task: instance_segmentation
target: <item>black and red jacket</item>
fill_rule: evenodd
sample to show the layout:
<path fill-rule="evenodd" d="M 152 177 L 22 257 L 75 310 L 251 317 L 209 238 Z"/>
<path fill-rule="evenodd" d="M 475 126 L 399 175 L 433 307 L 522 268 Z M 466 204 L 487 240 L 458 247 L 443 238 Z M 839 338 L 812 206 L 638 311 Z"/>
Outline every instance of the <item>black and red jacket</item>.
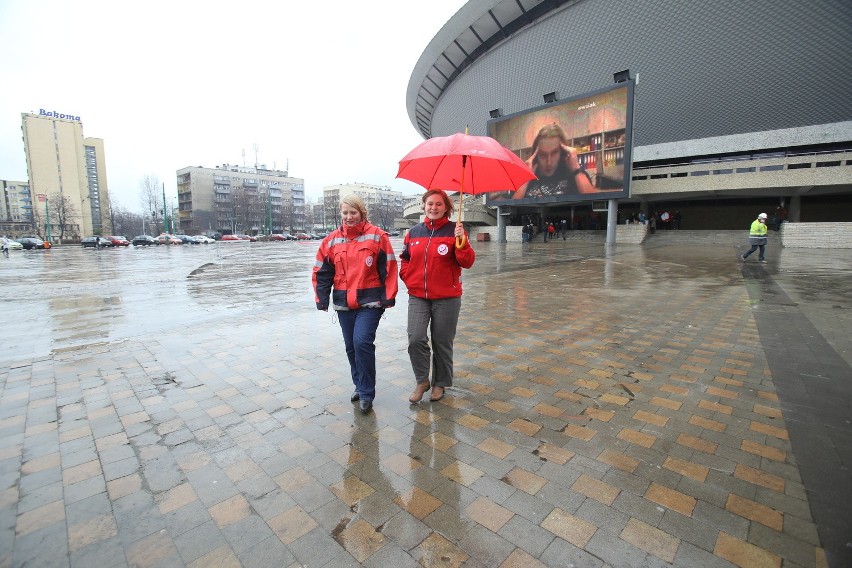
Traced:
<path fill-rule="evenodd" d="M 328 310 L 330 294 L 334 310 L 351 310 L 366 307 L 376 307 L 385 308 L 394 306 L 398 287 L 398 264 L 387 233 L 368 222 L 364 221 L 352 227 L 344 225 L 329 234 L 322 242 L 317 252 L 312 278 L 317 309 Z"/>
<path fill-rule="evenodd" d="M 433 221 L 427 218 L 424 222 L 414 226 L 405 236 L 403 250 L 401 254 L 400 277 L 406 285 L 411 296 L 431 300 L 458 297 L 462 295 L 461 268 L 471 268 L 475 260 L 475 253 L 465 233 L 465 245 L 460 249 L 456 248 L 455 223 L 451 223 L 447 217 Z"/>

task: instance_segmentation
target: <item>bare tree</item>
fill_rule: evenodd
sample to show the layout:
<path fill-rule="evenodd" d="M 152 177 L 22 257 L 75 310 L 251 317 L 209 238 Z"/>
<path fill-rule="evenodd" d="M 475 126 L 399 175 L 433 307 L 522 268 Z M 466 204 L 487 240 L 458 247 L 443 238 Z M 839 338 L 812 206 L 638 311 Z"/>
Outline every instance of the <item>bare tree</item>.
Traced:
<path fill-rule="evenodd" d="M 31 210 L 32 220 L 32 224 L 34 233 L 39 239 L 46 240 L 46 219 L 43 206 L 35 202 Z"/>
<path fill-rule="evenodd" d="M 241 189 L 235 189 L 232 195 L 232 218 L 233 230 L 238 233 L 247 233 L 260 229 L 263 225 L 263 216 L 266 210 L 266 205 L 265 201 L 260 199 L 259 195 L 255 192 Z"/>
<path fill-rule="evenodd" d="M 115 206 L 111 208 L 112 214 L 112 218 L 113 234 L 126 236 L 131 239 L 144 230 L 144 216 L 137 213 L 131 212 L 119 206 Z"/>
<path fill-rule="evenodd" d="M 50 218 L 51 232 L 54 236 L 58 236 L 60 240 L 66 238 L 66 234 L 73 236 L 78 237 L 79 225 L 73 222 L 79 219 L 79 212 L 70 199 L 66 196 L 58 192 L 50 195 L 48 199 Z M 58 235 L 55 233 L 58 229 Z"/>
<path fill-rule="evenodd" d="M 162 219 L 164 213 L 163 209 L 162 186 L 157 176 L 152 174 L 146 174 L 140 181 L 140 200 L 143 210 L 143 215 L 151 215 L 155 233 L 159 232 L 157 221 L 158 216 Z"/>
<path fill-rule="evenodd" d="M 274 211 L 274 222 L 275 226 L 280 228 L 284 232 L 289 232 L 293 230 L 293 206 L 291 194 L 285 192 L 280 201 L 278 206 Z"/>

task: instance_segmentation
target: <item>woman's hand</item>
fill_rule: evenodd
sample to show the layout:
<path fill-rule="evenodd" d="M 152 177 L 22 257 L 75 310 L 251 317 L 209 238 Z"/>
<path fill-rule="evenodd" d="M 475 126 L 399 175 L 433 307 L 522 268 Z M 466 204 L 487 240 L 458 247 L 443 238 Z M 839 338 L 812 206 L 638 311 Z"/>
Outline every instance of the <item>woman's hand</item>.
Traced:
<path fill-rule="evenodd" d="M 526 165 L 533 171 L 535 171 L 537 155 L 538 153 L 538 148 L 536 148 L 536 149 L 533 153 L 526 161 Z"/>
<path fill-rule="evenodd" d="M 562 144 L 561 147 L 565 155 L 565 163 L 569 170 L 569 171 L 573 171 L 579 168 L 579 163 L 576 152 L 575 148 Z"/>

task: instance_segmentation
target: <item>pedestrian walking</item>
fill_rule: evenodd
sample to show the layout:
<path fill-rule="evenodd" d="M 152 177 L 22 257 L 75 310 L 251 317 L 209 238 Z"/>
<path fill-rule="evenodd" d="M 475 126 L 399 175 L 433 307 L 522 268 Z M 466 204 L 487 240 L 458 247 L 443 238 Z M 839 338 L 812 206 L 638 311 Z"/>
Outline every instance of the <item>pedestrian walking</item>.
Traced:
<path fill-rule="evenodd" d="M 751 225 L 749 235 L 749 243 L 752 247 L 740 257 L 744 261 L 754 252 L 759 249 L 759 255 L 758 260 L 762 263 L 766 263 L 765 256 L 765 246 L 767 242 L 767 229 L 766 222 L 768 217 L 766 213 L 760 213 L 755 221 Z"/>
<path fill-rule="evenodd" d="M 376 391 L 375 337 L 379 322 L 386 308 L 393 307 L 398 289 L 398 264 L 387 232 L 369 223 L 365 204 L 360 197 L 349 195 L 342 198 L 340 204 L 341 226 L 323 239 L 317 252 L 312 278 L 317 309 L 325 311 L 329 308 L 329 296 L 341 328 L 355 392 L 350 397 L 352 402 L 359 402 L 361 414 L 368 414 L 372 407 Z"/>
<path fill-rule="evenodd" d="M 461 269 L 471 267 L 475 260 L 475 253 L 461 225 L 451 223 L 449 219 L 454 209 L 453 203 L 443 190 L 429 190 L 422 197 L 425 219 L 406 234 L 400 260 L 400 276 L 407 287 L 409 295 L 407 335 L 409 356 L 416 384 L 409 398 L 411 404 L 419 402 L 427 391 L 432 390 L 430 401 L 434 402 L 443 399 L 447 388 L 453 386 L 453 346 L 461 305 L 462 288 Z M 462 238 L 462 246 L 457 245 L 457 238 Z M 430 381 L 430 365 L 432 373 Z"/>

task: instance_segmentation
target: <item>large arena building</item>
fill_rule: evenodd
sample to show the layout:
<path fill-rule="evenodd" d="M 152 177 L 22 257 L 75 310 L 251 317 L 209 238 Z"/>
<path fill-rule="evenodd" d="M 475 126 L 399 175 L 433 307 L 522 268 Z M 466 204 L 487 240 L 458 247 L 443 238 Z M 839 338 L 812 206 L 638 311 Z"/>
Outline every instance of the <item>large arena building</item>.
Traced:
<path fill-rule="evenodd" d="M 760 210 L 771 213 L 781 206 L 790 222 L 852 222 L 852 7 L 848 0 L 777 1 L 769 0 L 648 0 L 625 2 L 618 0 L 470 0 L 436 34 L 413 69 L 407 93 L 407 108 L 412 124 L 426 138 L 462 132 L 467 127 L 471 134 L 492 135 L 501 121 L 535 112 L 544 113 L 566 100 L 603 90 L 625 79 L 632 85 L 632 172 L 627 163 L 626 183 L 630 193 L 617 200 L 619 217 L 664 210 L 681 212 L 683 229 L 743 229 Z M 530 216 L 583 218 L 594 213 L 592 199 L 566 196 L 549 200 L 510 200 L 501 204 L 499 216 L 515 226 Z M 525 159 L 531 148 L 529 144 L 518 152 Z"/>

